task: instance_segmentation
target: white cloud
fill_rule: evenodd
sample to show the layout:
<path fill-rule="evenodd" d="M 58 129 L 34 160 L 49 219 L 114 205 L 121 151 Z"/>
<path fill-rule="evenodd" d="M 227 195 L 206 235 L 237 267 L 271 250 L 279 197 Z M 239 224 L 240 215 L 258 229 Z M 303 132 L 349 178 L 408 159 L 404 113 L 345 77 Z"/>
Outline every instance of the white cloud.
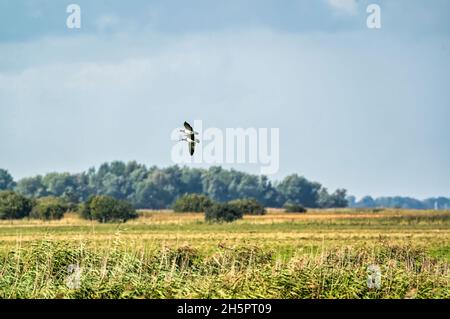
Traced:
<path fill-rule="evenodd" d="M 357 0 L 327 0 L 328 4 L 338 13 L 342 13 L 346 14 L 355 15 L 357 12 Z"/>

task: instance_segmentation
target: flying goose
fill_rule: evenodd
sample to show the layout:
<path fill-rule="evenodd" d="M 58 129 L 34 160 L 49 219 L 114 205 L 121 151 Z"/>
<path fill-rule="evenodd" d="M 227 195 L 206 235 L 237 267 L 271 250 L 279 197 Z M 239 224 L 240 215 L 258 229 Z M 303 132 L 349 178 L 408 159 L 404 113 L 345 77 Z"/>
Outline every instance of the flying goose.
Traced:
<path fill-rule="evenodd" d="M 200 143 L 200 140 L 195 138 L 195 135 L 200 133 L 194 131 L 194 130 L 190 124 L 186 122 L 184 122 L 184 125 L 185 129 L 179 131 L 185 133 L 186 135 L 179 140 L 188 142 L 190 155 L 193 156 L 195 149 L 195 145 L 196 143 Z"/>

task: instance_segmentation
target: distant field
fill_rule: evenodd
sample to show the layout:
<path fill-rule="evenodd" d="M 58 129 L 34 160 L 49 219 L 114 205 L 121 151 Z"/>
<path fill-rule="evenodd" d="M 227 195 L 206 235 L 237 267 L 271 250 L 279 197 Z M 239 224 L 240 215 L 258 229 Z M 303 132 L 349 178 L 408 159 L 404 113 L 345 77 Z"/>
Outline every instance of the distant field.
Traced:
<path fill-rule="evenodd" d="M 175 213 L 168 211 L 141 211 L 138 219 L 122 224 L 102 224 L 79 219 L 76 214 L 68 214 L 60 221 L 43 222 L 34 220 L 0 221 L 0 298 L 265 298 L 450 298 L 450 211 L 364 210 L 341 209 L 337 210 L 311 210 L 304 214 L 288 214 L 274 209 L 264 216 L 247 216 L 242 220 L 229 224 L 209 224 L 204 222 L 203 214 Z M 381 287 L 369 289 L 367 283 L 367 268 L 374 264 L 381 269 Z M 74 277 L 73 264 L 81 269 L 76 287 L 67 284 L 67 280 Z"/>

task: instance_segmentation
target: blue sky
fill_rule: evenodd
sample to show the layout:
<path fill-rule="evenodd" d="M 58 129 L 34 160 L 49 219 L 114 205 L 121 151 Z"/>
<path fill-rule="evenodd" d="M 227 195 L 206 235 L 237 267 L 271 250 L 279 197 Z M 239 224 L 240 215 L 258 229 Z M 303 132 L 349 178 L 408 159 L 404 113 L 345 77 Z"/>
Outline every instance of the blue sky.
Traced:
<path fill-rule="evenodd" d="M 202 119 L 204 127 L 280 127 L 280 172 L 271 178 L 279 179 L 295 171 L 330 188 L 344 187 L 358 197 L 368 194 L 376 196 L 404 195 L 422 198 L 439 195 L 450 196 L 450 91 L 450 2 L 445 0 L 421 1 L 310 0 L 272 1 L 267 0 L 227 1 L 195 0 L 189 1 L 110 1 L 0 0 L 0 167 L 8 169 L 16 178 L 54 171 L 81 171 L 105 161 L 118 160 L 136 160 L 150 165 L 167 166 L 172 164 L 170 132 L 186 119 Z M 79 31 L 66 29 L 66 6 L 71 3 L 80 4 L 82 12 L 82 27 Z M 381 6 L 382 29 L 369 31 L 366 26 L 366 6 L 375 2 Z M 233 165 L 237 169 L 258 172 L 256 167 Z"/>

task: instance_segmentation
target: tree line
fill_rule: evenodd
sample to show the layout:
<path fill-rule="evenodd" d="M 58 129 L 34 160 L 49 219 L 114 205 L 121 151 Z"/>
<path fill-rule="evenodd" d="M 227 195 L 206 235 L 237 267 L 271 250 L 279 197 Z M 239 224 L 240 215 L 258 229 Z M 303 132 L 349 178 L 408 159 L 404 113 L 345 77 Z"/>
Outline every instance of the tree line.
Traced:
<path fill-rule="evenodd" d="M 130 202 L 137 209 L 157 209 L 170 208 L 176 200 L 186 194 L 203 194 L 217 202 L 222 203 L 238 199 L 251 198 L 256 200 L 266 207 L 282 207 L 286 205 L 300 205 L 311 208 L 321 208 L 344 207 L 348 206 L 346 189 L 338 189 L 331 193 L 318 182 L 311 181 L 297 174 L 290 175 L 279 181 L 272 182 L 267 176 L 250 174 L 232 169 L 226 170 L 217 166 L 206 169 L 171 166 L 166 168 L 150 167 L 133 161 L 126 163 L 119 161 L 104 163 L 97 168 L 91 168 L 84 172 L 74 174 L 68 173 L 51 173 L 24 178 L 15 181 L 8 171 L 0 168 L 0 190 L 13 190 L 18 193 L 29 198 L 56 197 L 62 198 L 67 202 L 76 204 L 85 202 L 93 196 L 103 195 Z"/>
<path fill-rule="evenodd" d="M 356 208 L 392 208 L 415 209 L 423 210 L 426 209 L 436 209 L 443 210 L 450 209 L 450 199 L 445 197 L 438 197 L 428 198 L 424 200 L 419 200 L 414 198 L 397 196 L 391 197 L 382 197 L 374 198 L 370 196 L 366 196 L 362 198 L 357 202 L 354 196 L 350 196 L 346 198 L 348 199 L 349 207 Z"/>

